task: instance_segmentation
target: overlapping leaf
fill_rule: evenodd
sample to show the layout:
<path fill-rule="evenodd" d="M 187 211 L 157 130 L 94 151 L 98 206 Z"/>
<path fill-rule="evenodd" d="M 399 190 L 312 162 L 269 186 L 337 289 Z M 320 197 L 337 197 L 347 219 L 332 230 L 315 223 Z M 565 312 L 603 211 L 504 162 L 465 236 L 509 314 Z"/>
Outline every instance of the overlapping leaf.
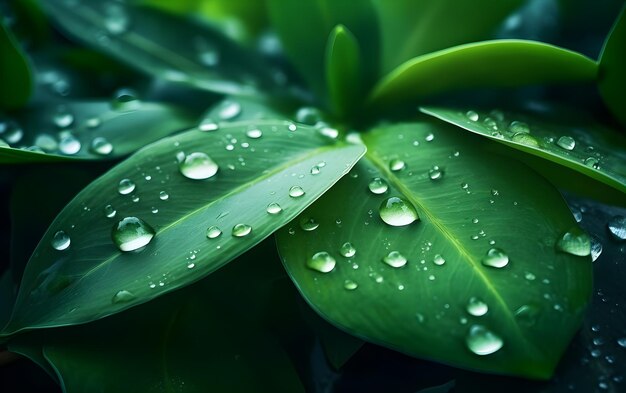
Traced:
<path fill-rule="evenodd" d="M 351 114 L 359 102 L 362 92 L 362 80 L 359 48 L 357 40 L 347 28 L 342 25 L 337 25 L 331 33 L 328 40 L 325 57 L 326 63 L 326 79 L 330 102 L 332 110 L 339 116 L 345 116 Z"/>
<path fill-rule="evenodd" d="M 485 150 L 492 143 L 439 124 L 421 123 L 383 127 L 363 137 L 369 152 L 347 176 L 302 214 L 298 220 L 278 232 L 278 249 L 289 273 L 309 303 L 326 319 L 353 334 L 405 353 L 471 369 L 537 378 L 548 378 L 578 327 L 591 292 L 591 265 L 589 257 L 575 256 L 557 249 L 558 240 L 576 224 L 573 217 L 557 190 L 541 177 L 518 162 Z M 420 219 L 410 214 L 413 206 Z"/>
<path fill-rule="evenodd" d="M 28 100 L 31 94 L 33 81 L 29 65 L 24 53 L 15 39 L 4 25 L 0 22 L 0 56 L 2 60 L 0 63 L 0 81 L 3 87 L 0 90 L 0 108 L 5 109 L 14 109 L 23 106 Z"/>
<path fill-rule="evenodd" d="M 606 41 L 599 60 L 600 73 L 599 80 L 599 89 L 605 102 L 614 115 L 622 124 L 626 125 L 626 102 L 623 97 L 624 91 L 626 88 L 626 55 L 624 49 L 626 45 L 626 6 L 625 6 L 616 21 Z"/>

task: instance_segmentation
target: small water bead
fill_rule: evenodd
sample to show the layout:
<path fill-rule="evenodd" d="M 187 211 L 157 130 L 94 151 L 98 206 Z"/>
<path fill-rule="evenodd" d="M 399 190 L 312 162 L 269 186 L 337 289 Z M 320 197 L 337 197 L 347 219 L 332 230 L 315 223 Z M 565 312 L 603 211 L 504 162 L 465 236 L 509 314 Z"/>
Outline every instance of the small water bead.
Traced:
<path fill-rule="evenodd" d="M 420 218 L 414 206 L 407 200 L 397 197 L 390 197 L 383 201 L 379 208 L 379 214 L 382 220 L 389 225 L 394 226 L 405 226 L 411 224 Z"/>
<path fill-rule="evenodd" d="M 318 175 L 321 171 L 320 167 L 316 165 L 314 165 L 310 170 L 310 174 L 313 175 Z"/>
<path fill-rule="evenodd" d="M 111 236 L 114 243 L 120 250 L 125 252 L 137 250 L 149 244 L 155 235 L 155 230 L 148 224 L 144 221 L 136 217 L 126 217 L 113 226 Z"/>
<path fill-rule="evenodd" d="M 115 207 L 114 209 L 112 205 L 106 205 L 104 208 L 104 212 L 106 217 L 109 218 L 115 217 L 116 213 Z"/>
<path fill-rule="evenodd" d="M 242 107 L 239 103 L 235 101 L 231 101 L 227 100 L 221 104 L 218 111 L 218 115 L 221 119 L 226 121 L 231 120 L 235 118 L 240 115 L 242 111 Z"/>
<path fill-rule="evenodd" d="M 369 182 L 368 187 L 370 191 L 374 194 L 381 194 L 385 193 L 388 189 L 389 188 L 387 182 L 383 179 L 379 177 L 375 177 Z"/>
<path fill-rule="evenodd" d="M 585 159 L 584 162 L 585 165 L 594 169 L 599 169 L 599 160 L 593 157 L 589 157 Z"/>
<path fill-rule="evenodd" d="M 118 191 L 120 195 L 125 195 L 129 194 L 135 190 L 135 183 L 133 182 L 129 179 L 122 179 L 119 183 L 118 187 Z"/>
<path fill-rule="evenodd" d="M 154 207 L 153 208 L 152 206 L 151 211 L 153 214 L 157 214 L 159 212 L 158 208 Z"/>
<path fill-rule="evenodd" d="M 445 260 L 442 255 L 438 254 L 436 254 L 433 259 L 433 263 L 436 265 L 440 266 L 444 265 L 446 261 Z"/>
<path fill-rule="evenodd" d="M 216 131 L 219 129 L 219 125 L 212 118 L 208 117 L 206 117 L 200 121 L 199 126 L 198 124 L 198 129 L 203 132 L 209 132 Z"/>
<path fill-rule="evenodd" d="M 249 225 L 241 223 L 235 225 L 232 229 L 232 236 L 237 237 L 242 237 L 246 236 L 251 233 L 252 229 L 253 228 Z"/>
<path fill-rule="evenodd" d="M 492 354 L 501 349 L 503 345 L 503 340 L 484 326 L 480 325 L 472 325 L 466 337 L 466 343 L 470 351 L 481 356 Z"/>
<path fill-rule="evenodd" d="M 138 203 L 140 199 L 139 196 L 135 195 L 132 195 L 131 198 L 132 201 L 136 203 L 137 201 Z"/>
<path fill-rule="evenodd" d="M 307 261 L 307 267 L 313 270 L 323 273 L 327 273 L 333 270 L 336 265 L 336 260 L 327 252 L 323 251 L 315 254 Z"/>
<path fill-rule="evenodd" d="M 478 113 L 472 110 L 470 110 L 466 112 L 465 115 L 469 121 L 475 122 L 479 120 L 479 116 Z"/>
<path fill-rule="evenodd" d="M 293 198 L 298 198 L 303 196 L 304 194 L 305 196 L 305 191 L 299 186 L 292 186 L 289 190 L 289 196 Z"/>
<path fill-rule="evenodd" d="M 488 305 L 477 297 L 471 297 L 468 302 L 466 308 L 467 312 L 471 315 L 479 317 L 485 315 L 488 311 Z"/>
<path fill-rule="evenodd" d="M 358 284 L 355 282 L 351 280 L 348 279 L 344 281 L 344 288 L 347 290 L 352 291 L 358 288 Z"/>
<path fill-rule="evenodd" d="M 120 290 L 114 295 L 112 299 L 112 303 L 123 303 L 131 301 L 135 299 L 136 297 L 132 292 L 125 290 Z"/>
<path fill-rule="evenodd" d="M 246 136 L 252 139 L 256 139 L 261 138 L 263 134 L 261 130 L 259 129 L 251 129 L 253 130 L 249 130 L 246 132 Z"/>
<path fill-rule="evenodd" d="M 619 215 L 613 217 L 608 221 L 607 226 L 610 232 L 615 239 L 620 240 L 626 240 L 626 217 Z"/>
<path fill-rule="evenodd" d="M 113 146 L 108 140 L 103 137 L 97 137 L 92 140 L 91 145 L 91 151 L 96 154 L 101 155 L 109 155 L 113 150 Z"/>
<path fill-rule="evenodd" d="M 57 112 L 53 116 L 53 124 L 59 128 L 66 128 L 72 125 L 74 121 L 74 117 L 72 113 L 68 111 L 65 107 L 61 106 L 57 109 Z"/>
<path fill-rule="evenodd" d="M 500 268 L 507 266 L 509 262 L 509 257 L 504 251 L 499 248 L 492 248 L 487 251 L 485 256 L 481 261 L 484 266 Z"/>
<path fill-rule="evenodd" d="M 91 129 L 95 129 L 99 127 L 101 125 L 102 121 L 97 117 L 91 117 L 85 121 L 85 124 L 86 128 Z"/>
<path fill-rule="evenodd" d="M 55 249 L 61 251 L 65 250 L 66 249 L 70 246 L 71 240 L 70 238 L 64 231 L 60 230 L 55 233 L 51 241 L 51 246 Z"/>
<path fill-rule="evenodd" d="M 207 229 L 206 234 L 207 238 L 212 239 L 214 239 L 218 237 L 222 234 L 222 232 L 220 228 L 216 226 L 211 226 Z"/>
<path fill-rule="evenodd" d="M 54 151 L 58 148 L 58 144 L 56 140 L 53 136 L 46 134 L 41 134 L 36 137 L 35 141 L 35 145 L 44 150 L 45 151 L 50 152 Z"/>
<path fill-rule="evenodd" d="M 405 162 L 399 159 L 391 159 L 389 163 L 389 169 L 394 172 L 397 172 L 402 170 L 406 168 L 406 166 Z"/>
<path fill-rule="evenodd" d="M 137 94 L 133 89 L 127 88 L 123 88 L 116 91 L 112 100 L 111 103 L 112 108 L 118 111 L 131 111 L 137 109 L 140 105 L 140 101 L 138 98 Z"/>
<path fill-rule="evenodd" d="M 558 250 L 577 256 L 589 256 L 591 252 L 591 240 L 588 234 L 578 227 L 573 227 L 561 236 L 558 240 L 556 246 Z"/>
<path fill-rule="evenodd" d="M 443 170 L 442 170 L 437 166 L 433 166 L 429 171 L 429 178 L 432 180 L 440 180 L 443 176 Z"/>
<path fill-rule="evenodd" d="M 525 279 L 530 281 L 534 281 L 536 278 L 536 277 L 533 273 L 529 272 L 526 272 L 524 275 Z"/>
<path fill-rule="evenodd" d="M 626 337 L 622 337 L 622 338 L 617 339 L 617 342 L 620 347 L 625 348 L 626 348 Z"/>
<path fill-rule="evenodd" d="M 314 219 L 309 217 L 303 217 L 300 221 L 300 227 L 305 231 L 313 231 L 319 227 L 319 223 Z"/>
<path fill-rule="evenodd" d="M 567 136 L 561 136 L 557 141 L 557 145 L 562 148 L 569 151 L 573 150 L 575 148 L 576 142 L 573 137 Z"/>
<path fill-rule="evenodd" d="M 267 206 L 266 211 L 267 213 L 272 215 L 276 215 L 282 212 L 283 210 L 281 206 L 277 203 L 276 202 L 272 202 Z"/>
<path fill-rule="evenodd" d="M 515 134 L 520 133 L 530 133 L 530 128 L 527 123 L 519 121 L 512 121 L 509 125 L 508 129 L 511 133 Z"/>
<path fill-rule="evenodd" d="M 24 134 L 22 129 L 20 125 L 16 122 L 12 120 L 5 121 L 0 121 L 0 135 L 7 143 L 12 145 L 18 143 L 22 140 Z"/>
<path fill-rule="evenodd" d="M 408 261 L 400 252 L 396 251 L 391 251 L 390 253 L 383 258 L 383 262 L 390 266 L 395 268 L 399 268 L 404 266 L 406 265 Z"/>
<path fill-rule="evenodd" d="M 207 154 L 200 152 L 195 152 L 186 156 L 184 160 L 179 165 L 179 169 L 182 175 L 190 179 L 199 180 L 207 179 L 215 175 L 218 171 L 219 167 Z"/>
<path fill-rule="evenodd" d="M 167 192 L 163 191 L 162 190 L 159 194 L 159 199 L 164 201 L 169 199 L 169 196 Z"/>
<path fill-rule="evenodd" d="M 79 152 L 81 148 L 81 144 L 79 140 L 70 134 L 63 137 L 60 141 L 58 146 L 61 153 L 68 155 L 73 155 Z"/>
<path fill-rule="evenodd" d="M 356 248 L 349 242 L 345 242 L 340 248 L 340 254 L 344 257 L 349 258 L 353 257 L 356 253 Z"/>
<path fill-rule="evenodd" d="M 499 128 L 497 123 L 493 118 L 489 117 L 488 117 L 483 120 L 483 124 L 484 126 L 492 131 L 497 131 Z"/>
<path fill-rule="evenodd" d="M 425 141 L 430 142 L 434 140 L 435 138 L 434 134 L 432 133 L 430 133 L 425 136 Z"/>
<path fill-rule="evenodd" d="M 591 237 L 591 243 L 590 254 L 592 258 L 592 262 L 595 262 L 600 256 L 603 250 L 603 246 L 600 240 L 597 236 L 593 235 Z"/>

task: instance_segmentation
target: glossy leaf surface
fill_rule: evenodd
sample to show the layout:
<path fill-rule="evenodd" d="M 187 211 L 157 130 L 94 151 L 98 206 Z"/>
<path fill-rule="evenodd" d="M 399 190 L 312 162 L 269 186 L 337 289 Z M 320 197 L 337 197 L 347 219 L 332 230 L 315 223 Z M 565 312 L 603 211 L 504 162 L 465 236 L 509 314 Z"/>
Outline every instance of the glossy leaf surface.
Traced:
<path fill-rule="evenodd" d="M 358 101 L 361 94 L 361 72 L 360 55 L 358 43 L 356 39 L 346 27 L 342 25 L 338 25 L 331 33 L 328 40 L 326 51 L 326 78 L 331 107 L 336 114 L 340 116 L 345 116 L 351 113 Z"/>
<path fill-rule="evenodd" d="M 272 88 L 273 84 L 271 75 L 266 64 L 252 53 L 246 51 L 220 33 L 204 25 L 150 8 L 131 7 L 118 2 L 84 1 L 73 5 L 61 0 L 53 0 L 41 4 L 60 26 L 72 36 L 85 42 L 116 58 L 149 74 L 168 81 L 182 83 L 198 88 L 225 94 L 246 95 L 255 94 L 258 88 Z"/>
<path fill-rule="evenodd" d="M 413 99 L 417 100 L 442 93 L 470 88 L 509 87 L 537 84 L 592 81 L 596 78 L 597 66 L 594 61 L 580 54 L 554 46 L 533 41 L 515 40 L 495 40 L 458 46 L 414 58 L 405 62 L 393 70 L 377 84 L 370 97 L 370 101 L 376 103 L 395 103 Z"/>
<path fill-rule="evenodd" d="M 68 102 L 55 105 L 40 105 L 18 112 L 10 122 L 19 129 L 22 136 L 8 148 L 0 149 L 0 163 L 50 162 L 77 159 L 99 160 L 116 158 L 127 155 L 152 142 L 194 125 L 197 120 L 183 110 L 163 104 L 137 101 L 124 102 Z"/>
<path fill-rule="evenodd" d="M 606 104 L 617 119 L 624 125 L 626 125 L 626 102 L 623 96 L 626 89 L 626 52 L 624 49 L 626 46 L 626 6 L 625 6 L 616 21 L 606 41 L 599 60 L 599 86 L 600 92 Z"/>
<path fill-rule="evenodd" d="M 522 114 L 498 111 L 464 110 L 444 108 L 426 107 L 420 109 L 425 113 L 475 133 L 497 141 L 526 153 L 551 161 L 563 167 L 563 171 L 553 172 L 548 164 L 534 166 L 539 172 L 548 176 L 555 183 L 574 190 L 584 195 L 590 193 L 597 197 L 603 197 L 614 203 L 626 204 L 626 139 L 620 134 L 591 121 L 576 123 L 576 116 L 572 114 L 573 121 L 566 118 L 557 120 L 541 113 L 529 114 Z M 593 188 L 599 188 L 604 195 L 594 195 Z M 581 185 L 585 188 L 575 189 L 576 184 Z M 613 190 L 607 189 L 604 185 L 610 186 Z M 589 179 L 596 180 L 590 183 Z"/>
<path fill-rule="evenodd" d="M 576 256 L 557 250 L 557 241 L 576 224 L 558 191 L 540 176 L 514 160 L 487 153 L 486 146 L 491 143 L 440 124 L 419 123 L 384 127 L 363 136 L 369 152 L 346 177 L 303 213 L 298 220 L 278 232 L 278 248 L 288 272 L 307 300 L 325 319 L 355 335 L 405 353 L 471 369 L 543 379 L 548 378 L 578 327 L 591 292 L 591 262 L 589 257 Z M 394 213 L 385 210 L 393 197 L 402 199 L 403 210 L 396 201 Z M 315 231 L 299 224 L 312 220 L 319 224 Z M 324 264 L 319 264 L 320 251 L 327 253 Z"/>
<path fill-rule="evenodd" d="M 293 218 L 345 174 L 364 152 L 363 146 L 338 144 L 311 128 L 281 121 L 231 123 L 213 131 L 192 130 L 160 141 L 138 152 L 89 185 L 62 211 L 44 236 L 26 268 L 15 310 L 5 334 L 24 329 L 76 324 L 100 318 L 152 299 L 162 294 L 187 285 L 209 274 L 256 244 Z"/>
<path fill-rule="evenodd" d="M 2 60 L 0 63 L 0 81 L 3 87 L 0 90 L 0 109 L 13 109 L 18 108 L 26 104 L 31 94 L 33 83 L 29 65 L 23 52 L 15 39 L 4 24 L 0 23 L 0 57 Z M 2 135 L 0 132 L 0 139 Z"/>

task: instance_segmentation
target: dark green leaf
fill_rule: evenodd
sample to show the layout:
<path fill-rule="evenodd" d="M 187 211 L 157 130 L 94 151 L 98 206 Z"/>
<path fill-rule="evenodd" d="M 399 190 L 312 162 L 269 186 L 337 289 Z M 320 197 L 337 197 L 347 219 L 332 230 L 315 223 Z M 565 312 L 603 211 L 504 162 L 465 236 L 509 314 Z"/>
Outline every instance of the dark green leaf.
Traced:
<path fill-rule="evenodd" d="M 524 2 L 520 0 L 503 0 L 495 2 L 487 0 L 429 0 L 425 1 L 403 0 L 375 0 L 374 3 L 380 16 L 382 37 L 382 72 L 389 72 L 400 64 L 416 56 L 462 44 L 491 38 L 497 27 L 504 19 L 510 13 Z"/>
<path fill-rule="evenodd" d="M 446 92 L 479 87 L 510 87 L 544 83 L 559 83 L 593 81 L 596 77 L 597 66 L 594 61 L 580 54 L 554 46 L 533 41 L 515 40 L 495 40 L 454 47 L 414 58 L 399 66 L 380 81 L 370 96 L 370 101 L 376 103 L 396 103 L 411 99 L 419 99 Z"/>
<path fill-rule="evenodd" d="M 250 121 L 220 126 L 220 130 L 202 132 L 196 129 L 160 141 L 138 152 L 84 189 L 60 214 L 46 233 L 27 266 L 14 312 L 5 334 L 25 329 L 83 323 L 115 313 L 196 281 L 212 272 L 256 244 L 293 218 L 345 174 L 364 152 L 364 146 L 339 144 L 308 127 L 282 121 Z M 136 242 L 135 226 L 129 226 L 128 237 L 117 236 L 115 230 L 125 217 L 139 217 L 157 233 L 151 240 L 149 229 L 137 230 L 145 235 Z M 223 233 L 214 238 L 207 238 L 207 227 L 218 226 Z M 141 252 L 123 252 L 113 243 L 114 239 L 127 251 L 149 242 Z M 59 252 L 52 244 L 68 245 L 63 233 L 71 240 L 70 246 Z M 267 213 L 269 203 L 278 203 L 283 210 Z M 299 186 L 304 194 L 296 193 Z M 205 180 L 192 180 L 193 176 Z"/>
<path fill-rule="evenodd" d="M 356 39 L 348 29 L 344 25 L 339 25 L 334 28 L 329 37 L 326 52 L 326 78 L 331 108 L 336 115 L 346 117 L 353 112 L 363 92 L 361 92 L 362 85 L 360 56 L 358 43 Z"/>
<path fill-rule="evenodd" d="M 623 96 L 626 89 L 626 52 L 624 48 L 626 47 L 626 7 L 624 7 L 607 38 L 599 60 L 599 86 L 600 92 L 606 104 L 614 115 L 622 124 L 626 125 L 626 102 Z"/>
<path fill-rule="evenodd" d="M 70 101 L 55 105 L 43 104 L 27 108 L 15 114 L 15 120 L 9 120 L 12 126 L 20 129 L 23 135 L 9 148 L 0 149 L 0 164 L 16 163 L 65 161 L 73 159 L 109 159 L 125 156 L 150 143 L 194 124 L 196 120 L 184 111 L 171 106 L 134 100 L 127 102 L 74 102 Z"/>
<path fill-rule="evenodd" d="M 580 323 L 592 289 L 590 258 L 576 256 L 556 250 L 556 242 L 576 224 L 558 191 L 540 176 L 514 160 L 493 154 L 485 148 L 492 143 L 442 124 L 419 123 L 384 127 L 363 136 L 369 152 L 349 174 L 300 216 L 301 224 L 314 219 L 320 226 L 311 232 L 295 225 L 278 232 L 278 247 L 285 266 L 306 299 L 324 318 L 352 334 L 405 353 L 471 369 L 545 379 L 549 377 Z M 392 197 L 404 198 L 406 209 L 386 220 L 399 226 L 385 225 L 378 210 Z M 320 258 L 319 252 L 327 252 L 335 261 L 334 268 L 326 274 L 312 268 Z M 421 219 L 410 223 L 410 205 L 414 206 Z M 333 264 L 327 262 L 321 266 L 327 272 Z M 408 260 L 404 265 L 401 257 L 395 251 Z"/>
<path fill-rule="evenodd" d="M 152 8 L 141 8 L 129 6 L 116 2 L 85 1 L 71 5 L 61 0 L 52 0 L 41 4 L 61 27 L 73 36 L 149 74 L 168 81 L 186 84 L 198 88 L 221 93 L 239 95 L 251 95 L 257 92 L 255 87 L 270 88 L 274 86 L 270 71 L 265 63 L 252 53 L 246 51 L 220 33 L 200 23 L 162 12 Z"/>
<path fill-rule="evenodd" d="M 16 295 L 16 288 L 14 283 L 12 274 L 11 270 L 6 270 L 0 277 L 0 326 L 4 326 L 8 322 L 14 303 Z"/>
<path fill-rule="evenodd" d="M 15 39 L 6 27 L 0 22 L 0 57 L 2 60 L 0 63 L 0 83 L 2 87 L 0 90 L 0 109 L 13 109 L 18 108 L 26 104 L 32 92 L 32 88 L 33 82 L 30 67 L 25 55 L 18 44 Z M 0 131 L 0 138 L 4 135 Z"/>
<path fill-rule="evenodd" d="M 619 134 L 596 123 L 579 119 L 575 113 L 567 113 L 554 119 L 545 114 L 524 114 L 498 111 L 462 110 L 443 108 L 426 107 L 420 109 L 425 113 L 462 128 L 541 158 L 541 160 L 527 162 L 555 184 L 583 195 L 589 195 L 615 203 L 626 204 L 626 139 Z M 557 163 L 561 168 L 553 169 L 545 160 Z"/>

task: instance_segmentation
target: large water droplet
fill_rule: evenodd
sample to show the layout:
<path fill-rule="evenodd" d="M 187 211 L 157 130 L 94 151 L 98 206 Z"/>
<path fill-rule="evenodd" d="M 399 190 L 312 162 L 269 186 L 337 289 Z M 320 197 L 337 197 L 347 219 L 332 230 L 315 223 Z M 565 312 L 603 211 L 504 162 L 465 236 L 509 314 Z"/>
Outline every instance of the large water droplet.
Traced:
<path fill-rule="evenodd" d="M 0 122 L 0 134 L 7 143 L 12 145 L 18 143 L 22 140 L 24 134 L 22 129 L 18 123 L 12 120 L 7 120 L 9 121 Z"/>
<path fill-rule="evenodd" d="M 406 165 L 405 162 L 399 159 L 392 159 L 389 163 L 389 169 L 394 172 L 397 172 L 402 170 L 405 169 Z"/>
<path fill-rule="evenodd" d="M 557 141 L 557 145 L 562 148 L 569 151 L 573 150 L 575 148 L 576 142 L 573 137 L 567 136 L 561 136 Z"/>
<path fill-rule="evenodd" d="M 577 256 L 588 256 L 591 252 L 591 241 L 589 235 L 577 226 L 572 228 L 564 234 L 557 242 L 556 246 L 558 250 Z"/>
<path fill-rule="evenodd" d="M 242 107 L 238 102 L 234 101 L 224 101 L 220 106 L 218 111 L 218 115 L 221 119 L 226 121 L 231 120 L 235 118 L 240 115 L 242 111 Z"/>
<path fill-rule="evenodd" d="M 97 137 L 92 140 L 91 147 L 91 151 L 99 155 L 106 155 L 110 154 L 113 150 L 113 146 L 108 140 L 103 137 Z"/>
<path fill-rule="evenodd" d="M 509 126 L 509 131 L 514 134 L 519 133 L 529 133 L 530 131 L 530 127 L 526 123 L 519 121 L 512 121 Z"/>
<path fill-rule="evenodd" d="M 54 124 L 59 128 L 66 128 L 73 124 L 74 120 L 73 114 L 67 110 L 64 106 L 60 106 L 57 110 L 52 119 Z"/>
<path fill-rule="evenodd" d="M 307 267 L 313 270 L 323 273 L 327 273 L 331 271 L 335 268 L 336 262 L 334 258 L 327 252 L 322 251 L 315 254 L 307 261 Z"/>
<path fill-rule="evenodd" d="M 319 223 L 313 218 L 307 217 L 303 217 L 300 221 L 300 227 L 305 231 L 312 231 L 318 228 L 319 227 Z"/>
<path fill-rule="evenodd" d="M 164 200 L 168 200 L 169 198 L 169 196 L 167 192 L 163 191 L 162 190 L 159 194 L 159 199 Z"/>
<path fill-rule="evenodd" d="M 374 194 L 381 194 L 385 193 L 388 189 L 389 188 L 387 182 L 383 179 L 379 177 L 375 177 L 369 182 L 368 187 L 370 191 Z"/>
<path fill-rule="evenodd" d="M 340 254 L 345 257 L 349 258 L 353 257 L 356 253 L 356 248 L 349 242 L 345 242 L 340 248 Z"/>
<path fill-rule="evenodd" d="M 418 213 L 413 205 L 407 200 L 397 197 L 391 197 L 384 200 L 380 206 L 379 213 L 382 220 L 389 225 L 396 226 L 405 226 L 410 224 L 419 219 Z"/>
<path fill-rule="evenodd" d="M 475 122 L 479 120 L 479 116 L 478 113 L 472 110 L 468 110 L 465 114 L 468 120 Z"/>
<path fill-rule="evenodd" d="M 61 251 L 66 249 L 70 246 L 71 240 L 70 238 L 64 231 L 60 230 L 55 233 L 51 241 L 51 244 L 54 249 Z"/>
<path fill-rule="evenodd" d="M 442 170 L 437 166 L 433 166 L 429 171 L 429 178 L 432 180 L 440 180 L 443 176 L 443 170 Z"/>
<path fill-rule="evenodd" d="M 344 281 L 344 288 L 351 291 L 356 289 L 358 288 L 358 284 L 355 282 L 351 280 L 348 279 Z"/>
<path fill-rule="evenodd" d="M 400 252 L 396 251 L 391 251 L 390 253 L 383 258 L 383 262 L 390 266 L 395 268 L 399 268 L 404 266 L 406 265 L 408 261 Z"/>
<path fill-rule="evenodd" d="M 106 205 L 104 209 L 105 216 L 109 218 L 111 218 L 115 216 L 116 215 L 116 211 L 114 207 L 111 205 Z"/>
<path fill-rule="evenodd" d="M 187 178 L 197 180 L 207 179 L 215 175 L 220 167 L 206 154 L 201 152 L 195 152 L 185 156 L 184 160 L 179 165 L 180 172 Z"/>
<path fill-rule="evenodd" d="M 59 145 L 59 149 L 61 153 L 68 155 L 73 155 L 79 152 L 81 148 L 81 144 L 79 140 L 70 134 L 65 136 L 60 140 Z"/>
<path fill-rule="evenodd" d="M 125 195 L 129 194 L 135 190 L 135 183 L 133 182 L 129 179 L 122 179 L 119 183 L 118 187 L 118 191 L 120 195 Z"/>
<path fill-rule="evenodd" d="M 511 138 L 512 141 L 523 144 L 528 146 L 537 147 L 539 146 L 539 143 L 536 138 L 529 134 L 520 132 L 513 135 Z"/>
<path fill-rule="evenodd" d="M 485 327 L 481 325 L 472 325 L 466 338 L 466 343 L 469 349 L 474 353 L 482 356 L 494 353 L 501 349 L 503 345 L 503 340 Z"/>
<path fill-rule="evenodd" d="M 252 229 L 253 228 L 249 225 L 241 223 L 235 225 L 232 229 L 232 236 L 237 237 L 242 237 L 246 236 L 251 233 Z"/>
<path fill-rule="evenodd" d="M 114 295 L 112 299 L 112 303 L 123 303 L 128 302 L 136 298 L 134 294 L 132 292 L 125 290 L 120 290 Z"/>
<path fill-rule="evenodd" d="M 207 229 L 206 234 L 207 238 L 212 239 L 214 239 L 218 237 L 222 234 L 222 232 L 220 228 L 216 226 L 211 226 Z"/>
<path fill-rule="evenodd" d="M 445 260 L 443 256 L 439 254 L 436 254 L 433 259 L 433 263 L 440 266 L 445 264 L 446 261 Z"/>
<path fill-rule="evenodd" d="M 489 267 L 501 268 L 506 266 L 509 262 L 509 258 L 507 254 L 502 250 L 498 248 L 490 248 L 485 256 L 482 260 L 482 264 Z"/>
<path fill-rule="evenodd" d="M 111 234 L 112 240 L 120 250 L 125 252 L 137 250 L 149 244 L 152 239 L 155 235 L 155 230 L 148 224 L 144 221 L 136 217 L 126 217 L 113 226 Z"/>
<path fill-rule="evenodd" d="M 475 316 L 481 316 L 485 315 L 488 311 L 488 305 L 477 297 L 471 297 L 468 302 L 466 309 L 469 314 Z"/>
<path fill-rule="evenodd" d="M 219 125 L 211 118 L 207 117 L 201 120 L 198 126 L 199 131 L 208 132 L 216 131 L 219 129 Z"/>
<path fill-rule="evenodd" d="M 259 129 L 251 129 L 246 132 L 246 136 L 252 139 L 256 139 L 261 138 L 263 134 L 261 130 Z"/>
<path fill-rule="evenodd" d="M 267 213 L 272 215 L 276 215 L 282 212 L 283 209 L 282 208 L 278 203 L 274 202 L 273 202 L 269 204 L 266 209 Z"/>
<path fill-rule="evenodd" d="M 607 226 L 612 236 L 618 240 L 626 240 L 626 217 L 617 215 L 613 217 L 608 221 Z"/>
<path fill-rule="evenodd" d="M 289 190 L 289 196 L 293 198 L 298 198 L 303 196 L 304 194 L 305 196 L 305 191 L 299 186 L 292 186 Z"/>

